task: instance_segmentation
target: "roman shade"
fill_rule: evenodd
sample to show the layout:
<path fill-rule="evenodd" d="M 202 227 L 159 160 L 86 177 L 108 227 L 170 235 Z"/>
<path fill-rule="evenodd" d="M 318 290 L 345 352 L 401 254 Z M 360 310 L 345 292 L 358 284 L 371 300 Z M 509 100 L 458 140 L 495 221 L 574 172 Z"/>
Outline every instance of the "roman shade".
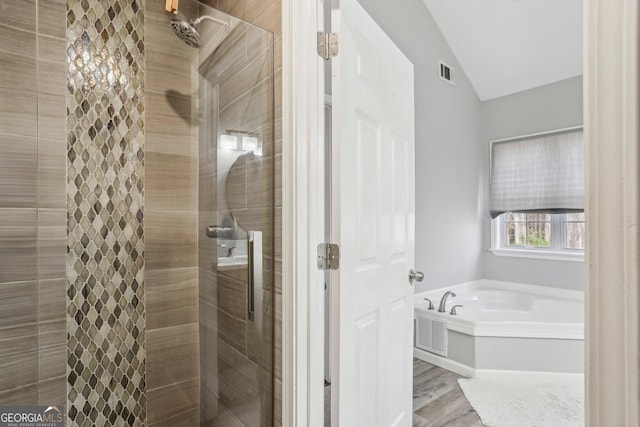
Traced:
<path fill-rule="evenodd" d="M 573 130 L 542 134 L 536 136 L 491 142 L 491 168 L 490 215 L 494 218 L 505 212 L 565 213 L 584 210 L 584 153 L 583 130 Z"/>

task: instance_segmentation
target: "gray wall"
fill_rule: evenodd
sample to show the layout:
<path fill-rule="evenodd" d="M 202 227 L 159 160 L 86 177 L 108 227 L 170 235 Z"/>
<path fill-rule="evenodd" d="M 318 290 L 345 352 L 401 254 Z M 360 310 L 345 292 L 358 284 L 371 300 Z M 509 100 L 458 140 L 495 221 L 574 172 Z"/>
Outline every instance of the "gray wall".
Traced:
<path fill-rule="evenodd" d="M 415 87 L 416 149 L 416 268 L 425 273 L 425 281 L 416 287 L 417 292 L 477 279 L 483 277 L 483 238 L 482 219 L 485 215 L 483 191 L 483 160 L 486 149 L 480 137 L 480 101 L 432 18 L 422 0 L 359 0 L 366 10 L 414 64 Z M 442 60 L 457 69 L 456 85 L 452 86 L 438 78 L 438 60 Z"/>
<path fill-rule="evenodd" d="M 579 290 L 584 288 L 584 263 L 576 262 L 497 257 L 488 251 L 490 244 L 490 221 L 488 213 L 489 167 L 489 141 L 497 139 L 574 126 L 582 124 L 582 78 L 578 77 L 492 100 L 481 102 L 423 2 L 419 0 L 358 0 L 367 11 L 414 64 L 415 78 L 416 152 L 416 268 L 425 273 L 425 282 L 415 287 L 417 292 L 483 278 L 543 285 Z M 451 86 L 438 78 L 438 60 L 442 60 L 456 68 L 456 86 Z"/>
<path fill-rule="evenodd" d="M 489 141 L 504 138 L 576 126 L 583 124 L 582 93 L 582 77 L 575 77 L 570 79 L 481 103 L 481 130 L 482 134 L 481 145 L 484 190 L 483 194 L 488 195 L 489 177 Z M 484 278 L 551 286 L 576 290 L 584 290 L 584 263 L 580 262 L 539 260 L 496 256 L 484 250 Z M 487 213 L 483 218 L 484 248 L 490 248 L 490 218 Z M 485 197 L 483 211 L 488 212 L 488 197 Z"/>

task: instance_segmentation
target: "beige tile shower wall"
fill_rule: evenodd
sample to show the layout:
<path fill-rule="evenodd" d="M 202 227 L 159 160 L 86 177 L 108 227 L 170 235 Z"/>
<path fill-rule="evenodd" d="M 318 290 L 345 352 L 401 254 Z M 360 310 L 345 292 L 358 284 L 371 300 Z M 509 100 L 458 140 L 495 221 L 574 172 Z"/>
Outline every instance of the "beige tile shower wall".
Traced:
<path fill-rule="evenodd" d="M 66 391 L 66 306 L 65 302 L 66 286 L 65 256 L 66 252 L 65 154 L 66 150 L 65 54 L 66 2 L 62 0 L 2 0 L 0 19 L 0 302 L 0 404 L 47 404 L 64 402 Z"/>
<path fill-rule="evenodd" d="M 281 0 L 207 0 L 203 2 L 221 11 L 237 17 L 274 33 L 274 69 L 275 97 L 274 102 L 275 112 L 274 116 L 275 128 L 275 198 L 276 202 L 275 229 L 275 302 L 274 307 L 276 316 L 275 331 L 275 406 L 275 425 L 280 426 L 282 421 L 281 410 L 282 383 L 281 379 L 282 337 L 282 245 L 281 237 L 282 225 L 282 184 L 281 180 L 282 160 L 282 41 Z"/>
<path fill-rule="evenodd" d="M 170 16 L 164 13 L 165 0 L 147 0 L 145 4 L 146 54 L 146 144 L 145 157 L 146 189 L 145 194 L 146 322 L 147 358 L 146 365 L 148 426 L 195 426 L 199 424 L 199 363 L 197 240 L 197 126 L 193 124 L 192 91 L 192 66 L 197 58 L 197 50 L 187 47 L 174 34 L 169 25 Z M 182 1 L 179 10 L 189 16 L 195 16 L 196 11 L 191 2 Z"/>

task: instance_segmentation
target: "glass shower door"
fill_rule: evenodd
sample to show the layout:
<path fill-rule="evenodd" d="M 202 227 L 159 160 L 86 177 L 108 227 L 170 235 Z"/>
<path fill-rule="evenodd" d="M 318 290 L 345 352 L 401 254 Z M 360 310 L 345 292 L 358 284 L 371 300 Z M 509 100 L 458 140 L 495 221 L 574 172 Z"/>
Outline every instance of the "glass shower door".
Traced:
<path fill-rule="evenodd" d="M 212 35 L 203 30 L 198 64 L 199 154 L 199 224 L 198 231 L 200 338 L 201 426 L 271 426 L 273 417 L 273 341 L 274 185 L 273 66 L 273 38 L 271 33 L 220 13 L 201 4 L 199 16 L 213 16 L 229 23 Z"/>

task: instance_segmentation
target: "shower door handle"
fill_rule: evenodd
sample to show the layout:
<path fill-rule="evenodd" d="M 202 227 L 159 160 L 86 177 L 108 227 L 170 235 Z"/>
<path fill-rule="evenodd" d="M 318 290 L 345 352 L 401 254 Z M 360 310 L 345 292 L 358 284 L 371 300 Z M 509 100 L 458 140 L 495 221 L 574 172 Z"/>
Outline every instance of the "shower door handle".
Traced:
<path fill-rule="evenodd" d="M 247 315 L 249 320 L 254 320 L 255 314 L 255 298 L 256 286 L 260 291 L 262 288 L 262 232 L 258 231 L 247 231 L 247 248 L 248 256 L 247 260 L 248 266 L 248 270 L 247 277 L 248 281 L 247 296 Z"/>

